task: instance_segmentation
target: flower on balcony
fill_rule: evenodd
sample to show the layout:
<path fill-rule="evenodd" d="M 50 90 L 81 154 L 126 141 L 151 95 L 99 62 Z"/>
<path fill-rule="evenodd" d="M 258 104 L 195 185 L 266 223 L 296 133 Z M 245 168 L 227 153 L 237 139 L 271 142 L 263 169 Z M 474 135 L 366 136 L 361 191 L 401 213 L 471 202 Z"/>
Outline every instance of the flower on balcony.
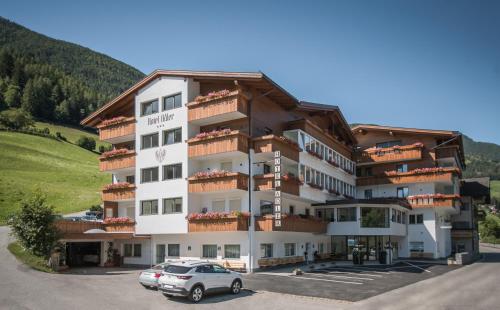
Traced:
<path fill-rule="evenodd" d="M 117 183 L 109 184 L 104 186 L 103 189 L 103 190 L 107 190 L 120 189 L 128 188 L 132 185 L 130 183 L 126 182 L 119 182 Z"/>
<path fill-rule="evenodd" d="M 308 182 L 307 184 L 311 187 L 315 189 L 322 190 L 323 190 L 323 187 L 322 186 L 317 184 L 313 182 Z"/>
<path fill-rule="evenodd" d="M 101 158 L 111 158 L 117 156 L 123 155 L 129 153 L 129 150 L 124 148 L 120 149 L 115 149 L 110 151 L 104 152 L 101 154 Z"/>
<path fill-rule="evenodd" d="M 104 219 L 103 223 L 106 224 L 134 224 L 135 222 L 135 221 L 127 217 L 108 217 Z"/>
<path fill-rule="evenodd" d="M 192 177 L 196 179 L 202 179 L 213 178 L 224 177 L 231 173 L 232 172 L 230 172 L 223 170 L 215 170 L 211 171 L 204 171 L 196 172 Z"/>
<path fill-rule="evenodd" d="M 249 212 L 233 211 L 231 212 L 217 212 L 195 213 L 191 213 L 185 218 L 189 221 L 202 220 L 216 220 L 228 218 L 233 217 L 240 218 L 249 217 Z"/>
<path fill-rule="evenodd" d="M 108 126 L 123 122 L 126 118 L 127 117 L 121 116 L 117 116 L 119 117 L 110 118 L 112 119 L 103 120 L 100 124 L 101 127 Z"/>
<path fill-rule="evenodd" d="M 385 172 L 385 175 L 390 176 L 404 175 L 421 174 L 439 173 L 442 172 L 453 172 L 451 171 L 459 172 L 458 168 L 444 167 L 435 167 L 431 168 L 420 168 L 411 170 L 407 172 L 399 172 L 395 170 Z"/>
<path fill-rule="evenodd" d="M 294 141 L 284 136 L 278 136 L 278 140 L 279 139 L 287 144 L 288 144 L 294 148 L 300 151 L 301 151 L 301 149 L 299 145 Z"/>
<path fill-rule="evenodd" d="M 282 180 L 286 182 L 292 182 L 296 183 L 300 185 L 303 185 L 303 181 L 298 177 L 291 173 L 286 173 L 281 176 Z"/>
<path fill-rule="evenodd" d="M 307 152 L 311 155 L 321 160 L 323 159 L 321 155 L 318 153 L 310 149 L 308 149 Z"/>
<path fill-rule="evenodd" d="M 226 128 L 226 129 L 217 130 L 213 130 L 209 132 L 201 132 L 197 134 L 194 138 L 196 139 L 200 139 L 200 140 L 218 137 L 220 136 L 224 136 L 229 134 L 232 132 L 231 129 Z"/>
<path fill-rule="evenodd" d="M 196 97 L 195 100 L 198 103 L 221 98 L 230 94 L 232 92 L 229 90 L 226 89 L 222 90 L 210 92 L 206 95 L 205 96 L 201 96 L 201 95 Z"/>
<path fill-rule="evenodd" d="M 460 196 L 455 194 L 449 194 L 449 195 L 438 193 L 436 194 L 426 194 L 412 195 L 407 197 L 408 200 L 425 199 L 456 199 L 460 198 Z"/>

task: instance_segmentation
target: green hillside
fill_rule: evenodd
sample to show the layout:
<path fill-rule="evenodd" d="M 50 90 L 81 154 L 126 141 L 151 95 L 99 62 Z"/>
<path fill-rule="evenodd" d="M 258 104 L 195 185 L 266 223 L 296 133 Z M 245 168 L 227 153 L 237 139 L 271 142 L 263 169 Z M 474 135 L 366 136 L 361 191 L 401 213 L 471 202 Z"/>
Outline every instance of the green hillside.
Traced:
<path fill-rule="evenodd" d="M 98 135 L 85 131 L 81 130 L 80 128 L 60 125 L 43 122 L 36 122 L 34 127 L 41 129 L 48 128 L 51 134 L 56 134 L 56 132 L 60 132 L 69 142 L 74 143 L 82 136 L 92 137 L 96 142 L 96 149 L 98 150 L 99 146 L 102 145 L 108 147 L 109 145 L 108 143 L 100 141 Z"/>
<path fill-rule="evenodd" d="M 464 145 L 464 149 L 466 156 L 466 160 L 467 168 L 464 174 L 465 177 L 476 177 L 489 176 L 493 179 L 500 180 L 500 145 L 492 143 L 481 142 L 477 142 L 470 138 L 464 135 L 463 139 Z"/>
<path fill-rule="evenodd" d="M 0 224 L 5 222 L 8 215 L 14 210 L 18 208 L 18 203 L 28 194 L 38 187 L 47 194 L 49 203 L 55 206 L 58 211 L 65 213 L 74 212 L 86 209 L 92 205 L 100 203 L 100 188 L 105 184 L 110 182 L 110 175 L 98 172 L 98 155 L 70 143 L 55 140 L 26 134 L 0 131 L 0 169 L 1 173 L 0 184 Z"/>
<path fill-rule="evenodd" d="M 491 181 L 490 185 L 491 189 L 491 193 L 490 193 L 492 198 L 495 198 L 495 200 L 500 201 L 500 180 L 493 180 L 495 181 Z"/>

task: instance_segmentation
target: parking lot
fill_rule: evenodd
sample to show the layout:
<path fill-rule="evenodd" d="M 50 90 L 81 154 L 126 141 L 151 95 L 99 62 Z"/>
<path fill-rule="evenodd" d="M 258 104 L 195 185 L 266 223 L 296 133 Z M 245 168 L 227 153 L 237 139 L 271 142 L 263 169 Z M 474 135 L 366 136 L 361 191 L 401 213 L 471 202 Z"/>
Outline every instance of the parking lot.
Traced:
<path fill-rule="evenodd" d="M 431 262 L 410 262 L 399 262 L 393 265 L 365 265 L 357 266 L 328 263 L 316 265 L 314 269 L 309 266 L 300 267 L 304 271 L 304 275 L 296 276 L 291 274 L 292 268 L 287 268 L 252 274 L 245 277 L 245 282 L 248 289 L 315 297 L 349 301 L 358 301 L 404 286 L 426 279 L 434 277 L 460 267 L 442 265 Z"/>

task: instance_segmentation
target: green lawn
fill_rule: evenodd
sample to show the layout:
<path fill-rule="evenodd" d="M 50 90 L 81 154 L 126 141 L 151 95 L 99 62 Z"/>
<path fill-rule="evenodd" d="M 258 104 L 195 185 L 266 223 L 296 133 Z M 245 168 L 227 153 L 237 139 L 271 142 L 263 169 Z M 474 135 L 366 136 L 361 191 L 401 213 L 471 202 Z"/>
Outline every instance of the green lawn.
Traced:
<path fill-rule="evenodd" d="M 99 145 L 109 146 L 109 143 L 99 141 L 99 136 L 95 134 L 76 128 L 59 125 L 49 123 L 41 122 L 36 122 L 34 127 L 41 129 L 48 128 L 52 134 L 56 135 L 56 132 L 60 132 L 69 142 L 74 143 L 82 136 L 86 136 L 94 138 L 96 141 L 96 149 L 98 150 Z"/>
<path fill-rule="evenodd" d="M 490 183 L 491 191 L 491 195 L 492 199 L 494 197 L 498 202 L 500 199 L 500 180 L 492 180 Z"/>
<path fill-rule="evenodd" d="M 27 251 L 20 245 L 16 242 L 8 244 L 8 250 L 19 260 L 24 264 L 25 264 L 36 270 L 47 272 L 53 272 L 53 270 L 47 266 L 47 261 L 45 258 L 34 255 L 28 251 Z"/>
<path fill-rule="evenodd" d="M 42 137 L 19 133 L 9 132 L 0 132 L 0 224 L 4 224 L 9 214 L 18 208 L 20 201 L 38 187 L 47 194 L 48 203 L 56 207 L 57 212 L 66 213 L 84 210 L 95 204 L 100 203 L 100 188 L 105 184 L 110 182 L 110 175 L 98 171 L 98 155 L 72 144 Z"/>

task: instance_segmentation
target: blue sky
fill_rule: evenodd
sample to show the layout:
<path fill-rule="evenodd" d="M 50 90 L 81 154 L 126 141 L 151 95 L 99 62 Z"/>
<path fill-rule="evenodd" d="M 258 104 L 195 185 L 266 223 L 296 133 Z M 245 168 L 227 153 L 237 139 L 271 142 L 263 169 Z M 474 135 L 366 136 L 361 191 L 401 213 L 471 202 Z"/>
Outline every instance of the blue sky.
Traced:
<path fill-rule="evenodd" d="M 0 15 L 46 35 L 85 46 L 127 63 L 146 73 L 158 68 L 179 69 L 243 71 L 263 71 L 299 99 L 340 106 L 348 122 L 380 124 L 411 127 L 458 130 L 477 140 L 500 143 L 500 1 L 403 1 L 236 1 L 120 1 L 105 3 L 101 1 L 54 1 L 32 2 L 19 0 L 2 3 Z"/>

